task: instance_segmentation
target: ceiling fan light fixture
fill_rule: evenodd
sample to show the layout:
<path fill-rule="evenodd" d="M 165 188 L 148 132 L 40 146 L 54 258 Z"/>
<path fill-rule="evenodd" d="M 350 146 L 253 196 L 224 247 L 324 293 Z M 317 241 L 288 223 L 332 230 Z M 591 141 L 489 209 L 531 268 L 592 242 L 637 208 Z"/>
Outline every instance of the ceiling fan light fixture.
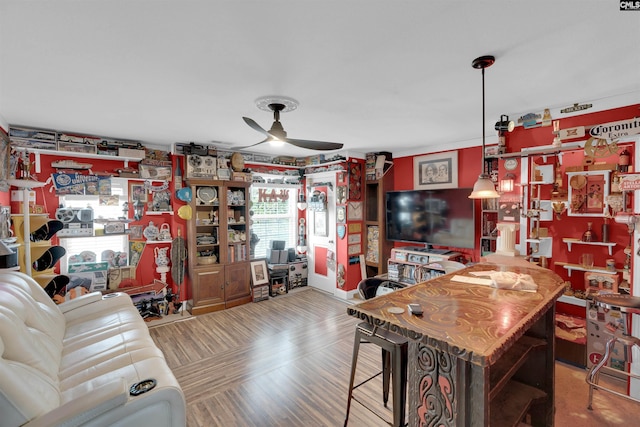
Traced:
<path fill-rule="evenodd" d="M 472 66 L 473 68 L 482 70 L 482 157 L 481 171 L 483 171 L 474 185 L 472 193 L 468 197 L 472 199 L 479 199 L 498 198 L 500 196 L 496 190 L 493 182 L 488 175 L 484 173 L 485 163 L 485 148 L 486 144 L 485 129 L 485 95 L 484 74 L 484 70 L 494 64 L 495 60 L 494 56 L 487 55 L 476 58 L 472 62 Z"/>
<path fill-rule="evenodd" d="M 274 121 L 269 132 L 262 127 L 254 120 L 248 117 L 243 117 L 244 122 L 253 129 L 267 137 L 263 141 L 247 146 L 237 147 L 238 150 L 249 148 L 267 142 L 273 142 L 277 140 L 300 148 L 313 150 L 328 151 L 343 149 L 343 144 L 331 142 L 288 138 L 280 121 L 280 113 L 290 111 L 298 107 L 298 103 L 294 99 L 283 97 L 272 97 L 264 97 L 256 99 L 256 104 L 260 109 L 271 111 L 274 117 Z"/>
<path fill-rule="evenodd" d="M 274 138 L 269 139 L 269 143 L 273 146 L 275 147 L 279 147 L 284 146 L 285 142 L 282 140 L 274 137 Z"/>
<path fill-rule="evenodd" d="M 496 122 L 495 126 L 495 130 L 502 133 L 503 132 L 511 132 L 515 129 L 515 125 L 514 121 L 509 120 L 509 116 L 507 115 L 501 115 L 500 120 L 501 121 Z"/>

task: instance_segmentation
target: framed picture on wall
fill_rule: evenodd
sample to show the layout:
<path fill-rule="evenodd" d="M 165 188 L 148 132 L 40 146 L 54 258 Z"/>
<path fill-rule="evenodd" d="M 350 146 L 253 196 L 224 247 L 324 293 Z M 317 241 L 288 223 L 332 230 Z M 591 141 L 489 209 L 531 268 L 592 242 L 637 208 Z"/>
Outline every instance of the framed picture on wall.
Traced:
<path fill-rule="evenodd" d="M 323 211 L 314 211 L 314 235 L 320 237 L 328 237 L 327 210 Z"/>
<path fill-rule="evenodd" d="M 349 201 L 347 208 L 347 219 L 350 221 L 361 221 L 363 218 L 363 203 L 358 201 Z"/>
<path fill-rule="evenodd" d="M 146 203 L 148 200 L 148 193 L 145 188 L 143 183 L 129 183 L 129 196 L 131 201 L 134 202 L 139 201 L 137 202 Z"/>
<path fill-rule="evenodd" d="M 607 208 L 606 200 L 609 195 L 609 170 L 595 170 L 597 171 L 575 172 L 571 172 L 567 173 L 569 182 L 568 195 L 569 205 L 567 211 L 568 216 L 582 216 L 601 217 L 605 216 Z"/>
<path fill-rule="evenodd" d="M 457 151 L 414 157 L 414 189 L 435 189 L 458 188 L 458 155 Z"/>
<path fill-rule="evenodd" d="M 141 240 L 143 237 L 143 226 L 141 225 L 131 225 L 129 228 L 130 232 L 129 234 L 129 238 L 135 240 Z"/>

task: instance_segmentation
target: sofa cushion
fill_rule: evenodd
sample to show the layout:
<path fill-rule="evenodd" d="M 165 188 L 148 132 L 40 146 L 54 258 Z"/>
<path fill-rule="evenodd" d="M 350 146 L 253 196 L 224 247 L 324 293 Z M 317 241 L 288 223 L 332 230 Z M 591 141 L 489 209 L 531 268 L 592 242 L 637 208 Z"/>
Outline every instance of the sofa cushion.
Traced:
<path fill-rule="evenodd" d="M 5 345 L 6 331 L 2 325 L 15 326 L 15 319 L 7 319 L 6 312 L 0 312 L 0 412 L 2 416 L 2 425 L 13 426 L 18 426 L 33 418 L 43 415 L 59 406 L 63 400 L 58 380 L 45 373 L 46 368 L 37 365 L 48 365 L 39 359 L 34 360 L 29 357 L 23 360 L 22 354 L 16 355 L 11 353 L 20 347 L 20 343 L 16 344 L 13 336 L 29 334 L 23 330 L 14 330 L 9 335 L 8 343 L 14 350 L 8 349 Z"/>
<path fill-rule="evenodd" d="M 104 298 L 100 295 L 87 295 L 71 302 L 55 305 L 38 283 L 24 274 L 12 272 L 0 272 L 0 401 L 1 425 L 13 427 L 24 425 L 44 426 L 73 424 L 86 426 L 125 425 L 184 426 L 186 418 L 184 396 L 162 353 L 151 338 L 147 326 L 127 294 L 117 294 Z M 152 378 L 158 382 L 156 387 L 140 396 L 129 396 L 128 386 Z"/>
<path fill-rule="evenodd" d="M 39 323 L 38 314 L 34 314 L 34 304 L 26 304 L 24 299 L 20 298 L 22 291 L 18 289 L 9 290 L 0 286 L 0 335 L 4 342 L 4 352 L 3 357 L 8 360 L 20 362 L 38 370 L 57 382 L 58 374 L 62 351 L 62 340 L 53 336 L 49 335 L 47 328 L 43 329 Z M 28 298 L 23 292 L 23 297 Z"/>

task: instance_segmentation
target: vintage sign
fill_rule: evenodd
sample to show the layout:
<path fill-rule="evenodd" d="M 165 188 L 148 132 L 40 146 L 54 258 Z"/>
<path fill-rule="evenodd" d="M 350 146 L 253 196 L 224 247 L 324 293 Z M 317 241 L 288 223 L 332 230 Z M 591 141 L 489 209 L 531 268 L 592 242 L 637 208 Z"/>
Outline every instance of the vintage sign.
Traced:
<path fill-rule="evenodd" d="M 281 190 L 277 192 L 274 188 L 270 190 L 259 188 L 258 191 L 258 202 L 269 202 L 274 203 L 280 201 L 286 201 L 289 197 L 289 193 L 285 190 Z"/>
<path fill-rule="evenodd" d="M 58 195 L 65 194 L 94 195 L 111 195 L 111 183 L 110 176 L 84 175 L 77 173 L 54 173 L 52 175 L 54 186 Z"/>
<path fill-rule="evenodd" d="M 517 122 L 522 123 L 524 128 L 527 129 L 538 127 L 541 125 L 537 121 L 543 117 L 539 114 L 533 113 L 528 113 L 519 118 Z"/>
<path fill-rule="evenodd" d="M 580 138 L 585 136 L 585 130 L 584 126 L 581 126 L 577 127 L 559 130 L 559 137 L 561 140 L 568 139 Z"/>
<path fill-rule="evenodd" d="M 571 113 L 584 110 L 591 108 L 592 108 L 593 104 L 584 104 L 580 105 L 579 103 L 574 103 L 574 105 L 560 110 L 561 113 Z"/>
<path fill-rule="evenodd" d="M 634 135 L 640 134 L 640 117 L 631 119 L 607 123 L 593 126 L 590 131 L 590 135 L 594 137 L 609 139 L 611 140 Z"/>
<path fill-rule="evenodd" d="M 627 191 L 636 190 L 640 189 L 640 174 L 627 174 L 621 176 L 620 181 L 619 187 L 621 191 Z"/>

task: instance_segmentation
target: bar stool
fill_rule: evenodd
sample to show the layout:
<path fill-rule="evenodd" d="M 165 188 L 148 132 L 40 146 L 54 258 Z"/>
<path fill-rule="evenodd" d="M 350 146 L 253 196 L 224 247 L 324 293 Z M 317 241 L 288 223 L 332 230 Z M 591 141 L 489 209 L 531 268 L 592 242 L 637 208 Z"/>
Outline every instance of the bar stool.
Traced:
<path fill-rule="evenodd" d="M 408 340 L 402 336 L 366 322 L 362 322 L 356 326 L 352 362 L 345 421 L 343 426 L 347 426 L 352 398 L 367 409 L 375 413 L 362 402 L 353 396 L 353 390 L 382 374 L 383 378 L 383 403 L 386 408 L 389 395 L 390 378 L 392 379 L 393 393 L 393 427 L 401 427 L 405 425 L 406 386 L 407 380 L 407 364 Z M 365 344 L 369 343 L 379 346 L 382 350 L 382 370 L 354 386 L 354 384 L 360 343 Z M 359 293 L 365 300 L 374 297 L 379 286 L 388 281 L 380 278 L 368 278 L 362 280 L 358 286 Z"/>
<path fill-rule="evenodd" d="M 640 402 L 640 400 L 599 384 L 600 371 L 605 368 L 611 356 L 614 345 L 618 342 L 624 346 L 625 363 L 625 367 L 628 368 L 628 363 L 632 363 L 631 356 L 631 352 L 634 345 L 640 347 L 640 339 L 630 335 L 631 323 L 632 314 L 640 314 L 640 297 L 634 297 L 629 295 L 611 294 L 598 295 L 594 299 L 595 303 L 606 310 L 618 310 L 624 319 L 624 327 L 622 331 L 618 330 L 612 332 L 612 336 L 607 342 L 604 356 L 597 364 L 592 367 L 587 376 L 586 381 L 589 385 L 589 392 L 588 409 L 592 410 L 593 391 L 596 389 L 602 390 L 633 401 Z M 640 376 L 634 375 L 626 371 L 615 371 L 630 378 L 640 379 Z"/>

